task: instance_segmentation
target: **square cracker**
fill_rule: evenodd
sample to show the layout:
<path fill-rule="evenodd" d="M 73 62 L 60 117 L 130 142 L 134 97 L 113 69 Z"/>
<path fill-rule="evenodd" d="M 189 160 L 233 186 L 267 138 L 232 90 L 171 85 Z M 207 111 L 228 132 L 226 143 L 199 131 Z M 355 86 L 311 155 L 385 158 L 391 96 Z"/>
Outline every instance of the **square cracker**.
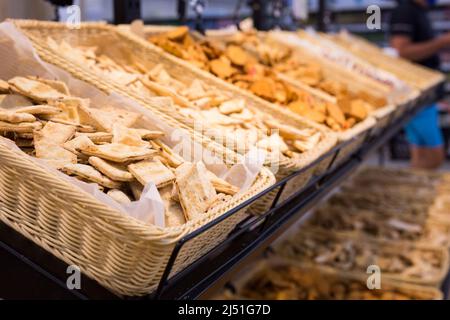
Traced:
<path fill-rule="evenodd" d="M 147 159 L 152 157 L 158 153 L 158 151 L 154 150 L 144 147 L 128 146 L 123 144 L 111 143 L 112 144 L 97 145 L 84 147 L 80 149 L 81 153 L 91 156 L 96 156 L 100 158 L 114 162 L 123 163 L 130 161 L 137 161 Z"/>
<path fill-rule="evenodd" d="M 34 135 L 34 139 L 39 141 L 44 141 L 58 145 L 60 145 L 64 143 L 70 139 L 74 136 L 76 130 L 74 126 L 67 125 L 53 122 L 49 121 L 45 125 L 40 131 L 36 131 Z"/>
<path fill-rule="evenodd" d="M 39 158 L 49 160 L 49 164 L 54 166 L 59 169 L 67 163 L 77 163 L 77 156 L 73 153 L 63 148 L 62 145 L 74 135 L 75 131 L 75 127 L 52 122 L 47 122 L 47 123 L 42 130 L 34 132 L 34 142 L 36 153 L 36 157 Z"/>
<path fill-rule="evenodd" d="M 46 160 L 49 164 L 58 169 L 62 168 L 64 165 L 72 163 L 73 164 L 77 163 L 77 156 L 73 153 L 65 149 L 59 145 L 46 141 L 34 141 L 35 147 L 36 157 L 42 159 Z"/>
<path fill-rule="evenodd" d="M 208 209 L 215 199 L 217 194 L 212 184 L 207 177 L 207 171 L 203 163 L 199 162 L 195 164 L 189 163 L 185 163 L 179 166 L 176 170 L 176 178 L 175 183 L 178 189 L 180 203 L 183 209 L 186 220 L 192 220 L 201 217 Z"/>
<path fill-rule="evenodd" d="M 135 163 L 129 165 L 128 168 L 131 173 L 141 184 L 145 185 L 150 182 L 154 182 L 158 188 L 163 187 L 169 184 L 175 180 L 175 176 L 172 171 L 162 164 L 159 160 L 154 159 L 152 160 L 147 160 Z"/>

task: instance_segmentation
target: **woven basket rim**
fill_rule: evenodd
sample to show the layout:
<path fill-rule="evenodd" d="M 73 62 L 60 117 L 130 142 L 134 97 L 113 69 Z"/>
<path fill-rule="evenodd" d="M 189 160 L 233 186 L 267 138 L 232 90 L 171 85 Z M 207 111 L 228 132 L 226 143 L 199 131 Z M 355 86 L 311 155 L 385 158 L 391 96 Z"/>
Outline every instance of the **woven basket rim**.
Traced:
<path fill-rule="evenodd" d="M 72 193 L 77 195 L 81 193 L 85 202 L 90 205 L 97 207 L 107 214 L 111 214 L 118 224 L 123 224 L 124 227 L 130 230 L 137 231 L 144 240 L 152 240 L 159 239 L 160 235 L 165 235 L 170 232 L 178 239 L 182 236 L 200 227 L 193 224 L 198 224 L 202 225 L 207 222 L 212 221 L 219 216 L 225 213 L 235 206 L 251 197 L 248 193 L 255 195 L 274 183 L 273 176 L 267 168 L 262 168 L 260 176 L 251 189 L 247 192 L 238 200 L 233 201 L 231 208 L 224 211 L 223 206 L 219 206 L 216 212 L 205 214 L 206 217 L 199 220 L 192 220 L 181 226 L 177 227 L 169 227 L 163 228 L 150 224 L 146 224 L 130 217 L 99 201 L 93 196 L 89 194 L 76 185 L 62 179 L 55 174 L 38 165 L 37 163 L 27 158 L 26 154 L 11 149 L 5 143 L 6 138 L 0 137 L 0 148 L 2 151 L 2 157 L 6 156 L 12 158 L 21 165 L 22 168 L 29 168 L 36 175 L 45 176 L 52 185 L 56 186 L 68 194 Z M 94 216 L 99 213 L 93 210 L 92 215 Z"/>

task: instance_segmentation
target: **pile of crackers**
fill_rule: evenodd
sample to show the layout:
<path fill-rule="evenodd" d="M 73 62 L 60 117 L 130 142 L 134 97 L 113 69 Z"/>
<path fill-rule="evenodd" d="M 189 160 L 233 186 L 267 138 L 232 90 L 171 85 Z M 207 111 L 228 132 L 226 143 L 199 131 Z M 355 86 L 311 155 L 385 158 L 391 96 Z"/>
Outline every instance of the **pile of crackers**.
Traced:
<path fill-rule="evenodd" d="M 294 112 L 320 123 L 324 124 L 336 131 L 342 131 L 350 128 L 367 116 L 358 113 L 358 117 L 347 117 L 344 113 L 336 104 L 322 100 L 285 82 L 278 77 L 275 70 L 259 62 L 258 58 L 244 50 L 240 44 L 230 43 L 223 49 L 217 45 L 205 40 L 196 40 L 190 35 L 188 27 L 180 27 L 165 33 L 151 36 L 148 40 L 178 57 L 187 60 L 219 77 L 270 102 L 285 106 Z M 285 53 L 278 51 L 273 55 L 283 57 Z M 357 105 L 352 108 L 360 109 Z M 269 55 L 264 56 L 270 56 L 269 60 L 274 58 Z"/>
<path fill-rule="evenodd" d="M 88 66 L 110 78 L 145 95 L 157 95 L 171 97 L 178 112 L 204 125 L 205 128 L 213 128 L 205 134 L 227 139 L 226 144 L 234 149 L 245 152 L 254 146 L 273 154 L 270 158 L 282 157 L 293 158 L 297 157 L 302 153 L 314 149 L 322 139 L 322 134 L 317 129 L 311 128 L 300 129 L 280 123 L 272 117 L 248 106 L 244 99 L 235 98 L 198 79 L 194 79 L 190 84 L 186 84 L 172 76 L 160 63 L 150 68 L 135 60 L 127 64 L 122 64 L 120 60 L 103 54 L 97 54 L 98 48 L 94 47 L 72 46 L 64 41 L 57 43 L 52 39 L 48 38 L 49 45 L 53 48 L 82 64 Z"/>
<path fill-rule="evenodd" d="M 257 57 L 259 62 L 270 68 L 275 72 L 285 75 L 292 79 L 303 83 L 312 88 L 318 89 L 336 98 L 336 103 L 339 108 L 327 111 L 317 105 L 313 105 L 309 106 L 302 103 L 294 103 L 289 106 L 292 110 L 305 116 L 314 116 L 314 120 L 320 123 L 325 123 L 334 130 L 338 131 L 345 127 L 351 126 L 367 118 L 370 112 L 380 107 L 384 107 L 387 103 L 386 99 L 381 99 L 362 91 L 355 93 L 351 92 L 346 85 L 341 82 L 326 77 L 320 64 L 307 60 L 302 59 L 292 50 L 267 36 L 252 30 L 245 32 L 240 32 L 235 34 L 225 41 L 228 43 L 241 46 L 248 52 Z"/>
<path fill-rule="evenodd" d="M 151 182 L 155 184 L 164 202 L 166 226 L 179 226 L 204 214 L 213 207 L 230 199 L 239 189 L 208 170 L 202 162 L 194 163 L 186 161 L 160 140 L 164 136 L 163 132 L 134 127 L 142 117 L 139 113 L 111 107 L 91 108 L 90 100 L 72 96 L 64 82 L 34 77 L 16 77 L 6 81 L 0 80 L 0 135 L 10 139 L 25 152 L 50 166 L 87 183 L 96 183 L 100 189 L 117 202 L 124 205 L 140 199 L 145 186 Z"/>

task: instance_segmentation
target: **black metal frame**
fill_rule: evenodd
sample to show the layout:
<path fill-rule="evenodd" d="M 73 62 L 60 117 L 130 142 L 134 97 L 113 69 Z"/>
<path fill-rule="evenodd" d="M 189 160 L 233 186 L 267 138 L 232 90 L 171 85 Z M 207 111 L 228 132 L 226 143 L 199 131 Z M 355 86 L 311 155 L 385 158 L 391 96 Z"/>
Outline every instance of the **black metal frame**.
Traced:
<path fill-rule="evenodd" d="M 233 273 L 246 262 L 262 253 L 276 238 L 315 205 L 359 166 L 368 155 L 380 147 L 397 132 L 420 110 L 428 104 L 435 96 L 431 93 L 418 100 L 415 105 L 404 113 L 401 117 L 395 118 L 393 113 L 388 125 L 383 131 L 375 130 L 368 130 L 361 147 L 338 165 L 333 165 L 340 151 L 355 140 L 352 139 L 334 148 L 305 168 L 294 173 L 218 218 L 179 240 L 174 249 L 156 291 L 143 298 L 152 299 L 190 299 L 197 298 L 226 283 Z M 180 251 L 188 242 L 193 241 L 211 228 L 223 223 L 237 212 L 251 205 L 254 201 L 274 190 L 278 190 L 270 210 L 259 216 L 251 216 L 239 224 L 224 241 L 183 270 L 174 275 L 170 274 Z M 26 265 L 38 273 L 52 285 L 56 284 L 63 289 L 67 276 L 65 272 L 67 265 L 0 222 L 0 257 L 6 253 L 17 257 L 17 261 Z M 318 176 L 314 176 L 302 189 L 289 196 L 285 201 L 279 201 L 287 185 L 304 172 L 321 164 L 324 160 L 330 162 L 326 171 Z M 85 276 L 81 292 L 65 289 L 68 297 L 82 299 L 119 298 Z"/>

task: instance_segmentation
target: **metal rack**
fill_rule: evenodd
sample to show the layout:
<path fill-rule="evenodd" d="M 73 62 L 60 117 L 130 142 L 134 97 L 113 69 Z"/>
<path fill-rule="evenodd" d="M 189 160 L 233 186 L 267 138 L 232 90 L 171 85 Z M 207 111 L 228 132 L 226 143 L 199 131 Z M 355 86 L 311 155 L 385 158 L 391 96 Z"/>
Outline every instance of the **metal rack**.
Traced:
<path fill-rule="evenodd" d="M 272 242 L 296 221 L 302 217 L 334 188 L 344 181 L 367 157 L 371 153 L 379 148 L 402 128 L 416 113 L 435 99 L 435 89 L 419 99 L 399 117 L 394 112 L 387 127 L 381 131 L 367 131 L 362 146 L 355 152 L 336 165 L 335 162 L 341 150 L 354 141 L 349 141 L 336 147 L 305 168 L 287 177 L 268 189 L 180 240 L 174 249 L 158 287 L 154 292 L 139 299 L 192 299 L 200 297 L 222 287 L 240 267 L 263 252 Z M 27 297 L 32 298 L 99 299 L 119 298 L 87 277 L 82 277 L 82 288 L 78 290 L 69 290 L 66 285 L 67 273 L 67 265 L 4 224 L 0 222 L 0 260 L 7 273 L 0 273 L 0 298 L 15 298 L 18 293 L 11 290 L 27 288 Z M 254 201 L 270 192 L 278 192 L 269 211 L 259 216 L 250 216 L 235 228 L 226 240 L 180 272 L 173 274 L 172 268 L 180 252 L 186 243 L 202 236 L 207 236 L 208 232 L 231 217 L 235 212 L 251 205 Z M 310 180 L 305 186 L 286 197 L 283 193 L 300 175 L 326 161 L 329 165 L 324 172 Z M 29 291 L 30 283 L 34 289 Z"/>

